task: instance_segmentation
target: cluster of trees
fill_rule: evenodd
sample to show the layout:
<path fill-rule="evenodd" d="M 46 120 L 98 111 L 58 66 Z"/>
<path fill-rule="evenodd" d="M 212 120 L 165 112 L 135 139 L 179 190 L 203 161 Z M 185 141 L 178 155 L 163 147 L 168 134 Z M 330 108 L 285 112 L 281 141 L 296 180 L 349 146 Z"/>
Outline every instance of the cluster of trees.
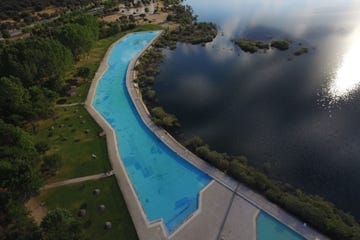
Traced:
<path fill-rule="evenodd" d="M 177 118 L 172 114 L 167 113 L 162 107 L 155 107 L 151 109 L 152 121 L 153 119 L 154 123 L 162 126 L 166 128 L 168 128 L 179 127 L 180 125 Z"/>
<path fill-rule="evenodd" d="M 100 38 L 104 38 L 109 37 L 118 33 L 122 31 L 125 31 L 133 29 L 136 27 L 136 21 L 134 16 L 133 15 L 125 16 L 127 15 L 124 15 L 120 16 L 117 22 L 101 22 L 100 25 Z"/>
<path fill-rule="evenodd" d="M 46 154 L 50 147 L 48 143 L 43 142 L 35 144 L 27 133 L 21 127 L 28 126 L 28 130 L 37 130 L 31 121 L 52 116 L 57 96 L 62 93 L 65 86 L 65 76 L 73 67 L 75 60 L 90 50 L 99 37 L 99 25 L 96 17 L 79 12 L 75 12 L 61 17 L 52 26 L 41 30 L 39 36 L 19 41 L 4 41 L 0 43 L 0 176 L 0 239 L 59 239 L 53 236 L 68 236 L 62 239 L 79 239 L 80 230 L 71 214 L 63 210 L 57 210 L 48 214 L 40 228 L 33 221 L 23 204 L 30 198 L 37 194 L 45 178 L 55 174 L 62 161 L 60 156 Z M 85 77 L 89 75 L 89 68 L 80 68 L 77 74 Z"/>
<path fill-rule="evenodd" d="M 24 202 L 28 200 L 31 196 L 37 193 L 39 188 L 42 184 L 41 177 L 36 169 L 36 165 L 40 162 L 40 158 L 38 153 L 28 134 L 18 127 L 6 123 L 0 119 L 0 207 L 0 239 L 38 239 L 39 234 L 39 230 L 33 220 L 29 218 L 29 214 L 24 206 Z"/>
<path fill-rule="evenodd" d="M 254 40 L 242 38 L 236 40 L 234 40 L 235 44 L 239 46 L 243 51 L 253 53 L 257 52 L 259 49 L 266 50 L 270 49 L 270 47 L 278 49 L 284 51 L 289 49 L 290 45 L 290 41 L 286 40 L 273 40 L 269 43 L 259 40 Z"/>
<path fill-rule="evenodd" d="M 158 100 L 156 97 L 156 93 L 153 88 L 153 84 L 156 76 L 160 71 L 159 66 L 159 62 L 163 59 L 163 55 L 160 48 L 153 48 L 146 51 L 139 62 L 135 67 L 135 69 L 137 72 L 137 78 L 135 81 L 138 83 L 143 99 L 151 113 L 153 121 L 157 124 L 169 130 L 173 129 L 175 127 L 179 127 L 178 119 L 173 115 L 166 112 L 162 107 L 158 106 Z"/>
<path fill-rule="evenodd" d="M 163 36 L 158 43 L 159 44 L 167 45 L 173 48 L 177 41 L 194 44 L 201 44 L 205 43 L 210 42 L 215 38 L 217 34 L 217 30 L 216 26 L 212 23 L 206 23 L 202 22 L 198 23 L 196 22 L 189 25 L 184 26 L 180 26 L 176 29 L 172 31 L 169 31 L 165 34 Z"/>
<path fill-rule="evenodd" d="M 58 42 L 50 39 L 29 39 L 24 41 L 12 42 L 7 42 L 0 45 L 0 60 L 2 64 L 0 66 L 0 83 L 2 87 L 0 89 L 0 118 L 10 123 L 20 126 L 22 122 L 36 119 L 42 117 L 47 117 L 51 112 L 57 93 L 61 88 L 63 84 L 65 72 L 71 68 L 73 62 L 71 53 L 68 49 Z"/>
<path fill-rule="evenodd" d="M 79 1 L 69 0 L 20 0 L 22 1 L 16 0 L 2 0 L 0 6 L 0 20 L 8 19 L 12 19 L 16 20 L 23 19 L 33 16 L 29 13 L 40 11 L 50 6 L 60 7 L 69 9 L 73 9 L 81 7 L 86 7 L 90 5 L 94 5 L 94 6 L 102 4 L 104 2 L 101 0 L 83 0 Z M 113 2 L 112 0 L 108 2 Z M 117 0 L 113 1 L 118 2 Z"/>
<path fill-rule="evenodd" d="M 193 10 L 191 6 L 188 5 L 174 4 L 169 7 L 169 10 L 173 12 L 173 14 L 169 14 L 167 20 L 173 21 L 182 25 L 190 25 L 197 20 L 197 16 L 193 14 Z"/>
<path fill-rule="evenodd" d="M 217 33 L 217 28 L 215 24 L 206 22 L 197 22 L 197 17 L 193 15 L 193 11 L 191 6 L 183 5 L 180 4 L 180 1 L 173 1 L 169 8 L 173 14 L 169 14 L 167 18 L 168 21 L 172 21 L 179 24 L 179 27 L 171 31 L 167 31 L 160 39 L 155 45 L 160 48 L 166 47 L 170 47 L 172 49 L 176 48 L 176 44 L 178 41 L 183 42 L 195 44 L 201 44 L 212 41 L 216 37 Z"/>
<path fill-rule="evenodd" d="M 78 219 L 75 218 L 73 214 L 66 209 L 59 208 L 49 211 L 42 221 L 40 226 L 42 231 L 42 239 L 47 240 L 78 240 L 82 239 L 81 229 L 81 225 Z"/>
<path fill-rule="evenodd" d="M 199 137 L 195 137 L 184 143 L 186 147 L 200 157 L 214 166 L 261 193 L 271 201 L 282 207 L 300 218 L 305 222 L 325 233 L 330 237 L 335 239 L 350 240 L 360 239 L 360 226 L 352 216 L 335 207 L 332 203 L 326 201 L 318 196 L 307 194 L 298 189 L 294 189 L 291 185 L 273 181 L 264 173 L 248 165 L 248 160 L 243 156 L 231 156 L 225 153 L 220 153 L 210 149 Z"/>
<path fill-rule="evenodd" d="M 289 49 L 290 45 L 290 41 L 288 40 L 272 40 L 270 44 L 271 46 L 271 47 L 284 51 Z"/>
<path fill-rule="evenodd" d="M 88 52 L 95 44 L 99 37 L 99 23 L 95 17 L 78 11 L 75 11 L 70 14 L 67 14 L 61 17 L 57 22 L 61 23 L 62 27 L 57 27 L 53 32 L 54 38 L 60 42 L 65 46 L 70 49 L 73 55 L 77 60 L 80 55 Z"/>
<path fill-rule="evenodd" d="M 300 47 L 296 49 L 294 53 L 295 56 L 298 56 L 308 53 L 308 48 L 304 47 Z"/>
<path fill-rule="evenodd" d="M 290 48 L 291 42 L 288 40 L 273 40 L 269 43 L 259 40 L 254 40 L 242 38 L 238 39 L 232 41 L 240 47 L 240 49 L 246 52 L 253 53 L 257 52 L 260 50 L 267 50 L 271 48 L 269 47 L 275 48 L 279 50 L 284 51 L 288 50 Z M 298 56 L 308 53 L 308 48 L 306 47 L 299 47 L 294 51 L 293 55 Z M 300 42 L 299 46 L 303 45 Z"/>
<path fill-rule="evenodd" d="M 253 53 L 257 52 L 260 49 L 266 50 L 270 48 L 269 44 L 263 41 L 257 40 L 252 40 L 241 38 L 234 41 L 243 51 Z"/>

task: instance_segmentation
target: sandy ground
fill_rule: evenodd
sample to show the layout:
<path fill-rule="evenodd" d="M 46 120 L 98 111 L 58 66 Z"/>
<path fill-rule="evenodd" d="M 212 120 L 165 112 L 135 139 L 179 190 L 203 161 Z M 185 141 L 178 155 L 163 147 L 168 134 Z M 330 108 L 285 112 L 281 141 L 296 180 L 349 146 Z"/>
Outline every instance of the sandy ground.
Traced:
<path fill-rule="evenodd" d="M 37 224 L 40 224 L 43 218 L 46 214 L 47 213 L 47 209 L 46 206 L 41 204 L 37 198 L 33 197 L 34 198 L 30 198 L 30 199 L 25 205 L 26 208 L 30 211 L 31 215 L 34 219 Z"/>
<path fill-rule="evenodd" d="M 168 15 L 168 13 L 160 11 L 163 7 L 163 4 L 160 0 L 159 2 L 150 4 L 151 5 L 137 8 L 131 8 L 129 9 L 124 6 L 120 5 L 119 8 L 120 8 L 119 12 L 106 16 L 102 17 L 102 21 L 103 20 L 107 22 L 112 22 L 118 20 L 120 16 L 125 15 L 127 16 L 135 14 L 134 15 L 138 23 L 150 23 L 154 24 L 165 25 L 166 23 L 166 19 Z M 148 21 L 143 21 L 143 20 L 139 15 L 142 14 L 146 14 L 145 19 L 150 20 L 150 22 Z M 156 7 L 160 10 L 156 13 L 153 13 Z M 149 11 L 148 13 L 144 12 L 146 7 L 150 10 Z"/>
<path fill-rule="evenodd" d="M 52 14 L 56 12 L 56 11 L 61 9 L 62 8 L 52 7 L 54 6 L 46 8 L 45 9 L 35 13 L 38 15 L 47 13 L 48 14 Z"/>

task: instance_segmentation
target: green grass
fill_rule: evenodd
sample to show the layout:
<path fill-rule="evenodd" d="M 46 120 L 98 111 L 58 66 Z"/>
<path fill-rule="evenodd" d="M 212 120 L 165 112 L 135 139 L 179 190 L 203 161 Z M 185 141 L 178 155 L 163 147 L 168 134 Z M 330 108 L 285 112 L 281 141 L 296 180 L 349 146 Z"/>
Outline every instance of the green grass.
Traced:
<path fill-rule="evenodd" d="M 62 156 L 62 165 L 55 176 L 47 180 L 51 182 L 99 173 L 110 170 L 111 168 L 108 158 L 105 136 L 99 138 L 99 134 L 102 130 L 86 111 L 83 106 L 73 106 L 67 108 L 68 110 L 64 107 L 55 108 L 56 112 L 53 118 L 38 122 L 37 134 L 33 135 L 34 142 L 45 141 L 50 143 L 51 148 L 47 154 L 57 153 Z M 97 155 L 96 159 L 92 158 L 92 154 Z M 84 132 L 88 129 L 90 132 L 87 134 Z"/>
<path fill-rule="evenodd" d="M 55 182 L 62 180 L 84 176 L 101 173 L 111 169 L 110 163 L 108 158 L 106 142 L 105 136 L 99 138 L 99 133 L 103 132 L 82 105 L 68 107 L 59 107 L 55 108 L 55 115 L 51 118 L 38 121 L 34 123 L 37 127 L 36 133 L 32 135 L 34 142 L 47 141 L 51 148 L 46 154 L 51 154 L 56 153 L 62 156 L 62 165 L 56 175 L 47 180 L 48 183 Z M 84 233 L 87 239 L 124 239 L 128 240 L 137 239 L 137 235 L 121 193 L 114 177 L 106 179 L 68 186 L 42 191 L 40 197 L 40 201 L 45 201 L 49 210 L 56 207 L 62 207 L 70 209 L 75 213 L 79 210 L 80 206 L 86 204 L 88 213 L 82 221 L 84 225 Z M 114 36 L 104 39 L 98 41 L 93 49 L 76 64 L 72 71 L 67 74 L 67 79 L 75 79 L 74 75 L 79 67 L 87 67 L 92 71 L 88 79 L 93 79 L 101 61 L 110 45 L 129 32 L 123 32 Z M 75 89 L 76 96 L 72 97 L 60 97 L 66 99 L 66 103 L 77 103 L 84 102 L 87 96 L 91 81 L 83 81 L 81 85 Z M 139 31 L 143 31 L 162 30 L 160 26 L 150 24 L 136 27 L 132 32 Z M 111 221 L 114 226 L 108 231 L 103 231 L 103 224 L 107 221 Z M 103 215 L 97 211 L 98 204 L 103 204 L 107 207 Z M 94 197 L 91 192 L 96 188 L 100 188 L 101 192 L 100 196 Z M 87 129 L 91 130 L 88 134 L 84 133 Z M 97 155 L 96 159 L 92 158 L 92 154 Z"/>
<path fill-rule="evenodd" d="M 73 212 L 76 216 L 81 206 L 85 207 L 87 212 L 85 216 L 80 219 L 83 226 L 83 232 L 85 236 L 85 239 L 105 240 L 124 239 L 128 240 L 137 239 L 137 235 L 124 200 L 118 187 L 115 177 L 110 177 L 105 179 L 93 181 L 89 181 L 82 183 L 60 187 L 43 191 L 39 197 L 39 200 L 45 202 L 48 209 L 52 209 L 57 207 L 66 208 Z M 112 224 L 112 229 L 104 231 L 103 226 L 106 221 L 110 221 Z M 102 214 L 98 210 L 98 206 L 103 203 L 105 206 L 105 210 Z M 95 188 L 99 188 L 101 192 L 98 196 L 94 196 L 92 193 Z"/>

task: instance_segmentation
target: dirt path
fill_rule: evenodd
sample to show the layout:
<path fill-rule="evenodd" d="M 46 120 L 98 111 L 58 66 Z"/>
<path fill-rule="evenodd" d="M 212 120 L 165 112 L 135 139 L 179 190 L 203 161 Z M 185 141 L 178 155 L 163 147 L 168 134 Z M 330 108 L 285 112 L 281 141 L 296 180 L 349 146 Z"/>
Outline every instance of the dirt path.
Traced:
<path fill-rule="evenodd" d="M 108 177 L 114 175 L 114 171 L 112 169 L 111 171 L 104 173 L 98 174 L 82 177 L 70 179 L 53 183 L 45 185 L 45 186 L 40 189 L 43 190 L 44 190 L 57 187 L 71 184 L 78 183 L 90 180 L 96 180 Z"/>
<path fill-rule="evenodd" d="M 31 213 L 31 215 L 34 219 L 39 226 L 43 218 L 46 214 L 47 213 L 47 209 L 45 205 L 40 202 L 38 198 L 34 197 L 32 197 L 25 205 L 25 206 Z"/>
<path fill-rule="evenodd" d="M 70 184 L 73 184 L 91 180 L 96 180 L 108 177 L 114 175 L 114 171 L 112 169 L 111 171 L 104 173 L 87 176 L 83 177 L 75 178 L 48 184 L 41 188 L 41 190 L 44 190 L 53 188 Z M 44 203 L 40 202 L 38 198 L 34 197 L 32 197 L 25 205 L 26 208 L 31 212 L 31 216 L 34 218 L 35 222 L 39 225 L 46 214 L 47 213 L 47 209 Z"/>
<path fill-rule="evenodd" d="M 58 108 L 63 107 L 68 107 L 80 105 L 84 105 L 84 103 L 73 103 L 69 104 L 58 104 L 54 106 Z"/>

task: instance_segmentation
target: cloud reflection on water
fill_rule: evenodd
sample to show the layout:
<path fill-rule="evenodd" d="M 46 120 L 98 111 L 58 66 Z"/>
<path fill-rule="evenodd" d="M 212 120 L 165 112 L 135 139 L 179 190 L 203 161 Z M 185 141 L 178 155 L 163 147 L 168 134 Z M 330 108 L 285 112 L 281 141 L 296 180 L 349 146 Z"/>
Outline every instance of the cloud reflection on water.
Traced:
<path fill-rule="evenodd" d="M 220 25 L 219 35 L 214 42 L 203 47 L 190 45 L 181 47 L 171 54 L 177 55 L 163 68 L 155 86 L 161 101 L 169 112 L 175 113 L 179 118 L 185 130 L 185 134 L 202 136 L 214 148 L 237 154 L 247 154 L 254 162 L 272 161 L 274 174 L 282 177 L 305 189 L 321 194 L 360 217 L 360 207 L 355 203 L 360 201 L 360 194 L 352 192 L 353 184 L 360 184 L 360 174 L 351 172 L 360 168 L 359 156 L 360 130 L 356 125 L 360 117 L 360 91 L 353 90 L 360 80 L 356 68 L 357 57 L 360 53 L 360 32 L 353 31 L 360 26 L 360 0 L 300 0 L 189 0 L 185 2 L 192 5 L 200 20 L 213 21 Z M 230 40 L 239 37 L 251 37 L 263 39 L 288 37 L 295 42 L 292 49 L 286 52 L 270 51 L 265 54 L 250 54 L 242 52 L 237 46 L 231 51 L 232 44 Z M 311 50 L 308 54 L 294 58 L 292 54 L 300 42 Z M 350 90 L 352 98 L 332 104 L 332 100 Z M 332 192 L 322 187 L 328 185 Z M 290 55 L 293 61 L 286 61 Z M 353 181 L 349 181 L 349 176 L 353 176 Z"/>
<path fill-rule="evenodd" d="M 353 92 L 358 89 L 360 81 L 359 68 L 360 44 L 360 28 L 350 37 L 351 41 L 350 40 L 350 45 L 343 57 L 341 63 L 335 73 L 332 81 L 330 85 L 329 93 L 335 98 L 342 98 L 346 97 Z"/>

